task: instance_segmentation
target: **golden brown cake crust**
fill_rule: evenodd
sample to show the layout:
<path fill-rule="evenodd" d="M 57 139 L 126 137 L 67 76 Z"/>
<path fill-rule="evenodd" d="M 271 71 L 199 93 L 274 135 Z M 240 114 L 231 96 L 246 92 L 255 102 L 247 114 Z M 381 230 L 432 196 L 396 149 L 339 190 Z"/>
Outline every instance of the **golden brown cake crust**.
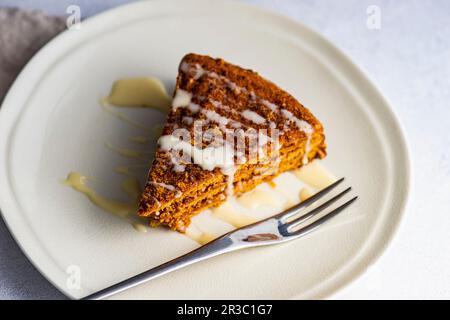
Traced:
<path fill-rule="evenodd" d="M 211 110 L 231 121 L 225 125 L 230 129 L 233 123 L 241 124 L 244 128 L 265 129 L 269 132 L 275 128 L 268 128 L 268 123 L 273 123 L 279 131 L 284 133 L 280 136 L 280 162 L 276 171 L 269 175 L 258 173 L 266 167 L 261 164 L 251 164 L 247 163 L 239 165 L 234 178 L 233 190 L 235 194 L 242 193 L 252 189 L 262 181 L 269 181 L 281 172 L 302 166 L 308 142 L 309 150 L 306 158 L 309 162 L 315 158 L 323 158 L 326 154 L 325 138 L 322 125 L 312 114 L 312 113 L 289 94 L 251 70 L 244 69 L 223 60 L 195 54 L 187 54 L 180 63 L 175 92 L 180 89 L 192 94 L 191 102 L 197 105 L 203 110 Z M 159 149 L 156 154 L 140 204 L 138 215 L 149 217 L 151 225 L 163 224 L 182 233 L 189 224 L 191 217 L 202 210 L 212 206 L 216 206 L 225 201 L 227 178 L 218 167 L 211 171 L 202 169 L 199 165 L 191 163 L 184 165 L 184 171 L 177 172 L 167 151 Z M 169 114 L 162 135 L 170 135 L 178 128 L 185 128 L 194 136 L 192 120 L 209 120 L 203 112 L 194 112 L 188 108 L 172 108 Z M 310 124 L 314 133 L 308 138 L 306 133 L 298 128 L 278 110 L 274 110 L 273 105 L 290 112 L 297 118 Z M 267 120 L 263 123 L 256 123 L 243 116 L 244 110 L 252 110 Z M 201 128 L 205 130 L 218 127 L 217 123 L 206 121 Z M 202 147 L 207 146 L 203 142 Z"/>

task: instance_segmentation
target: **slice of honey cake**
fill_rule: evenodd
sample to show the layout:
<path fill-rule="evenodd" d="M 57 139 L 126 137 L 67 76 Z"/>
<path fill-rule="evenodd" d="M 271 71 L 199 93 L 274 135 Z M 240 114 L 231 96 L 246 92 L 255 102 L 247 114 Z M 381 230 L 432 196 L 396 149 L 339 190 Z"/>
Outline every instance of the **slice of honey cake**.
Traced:
<path fill-rule="evenodd" d="M 316 158 L 323 158 L 326 154 L 325 138 L 322 125 L 307 109 L 294 98 L 271 82 L 264 79 L 255 72 L 238 67 L 223 60 L 195 54 L 188 54 L 181 60 L 172 106 L 161 136 L 158 142 L 159 146 L 153 163 L 148 175 L 148 180 L 140 202 L 139 216 L 148 217 L 152 226 L 165 225 L 180 232 L 185 231 L 194 215 L 209 207 L 218 206 L 233 194 L 238 195 L 252 189 L 261 182 L 269 181 L 282 172 L 301 167 Z"/>

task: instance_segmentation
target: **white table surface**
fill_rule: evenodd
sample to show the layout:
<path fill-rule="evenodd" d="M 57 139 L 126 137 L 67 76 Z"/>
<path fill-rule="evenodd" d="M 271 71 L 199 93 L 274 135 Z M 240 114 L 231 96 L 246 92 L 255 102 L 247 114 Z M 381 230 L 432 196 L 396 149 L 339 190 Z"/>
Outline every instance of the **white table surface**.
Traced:
<path fill-rule="evenodd" d="M 313 0 L 246 0 L 252 3 L 283 13 L 317 30 L 337 45 L 368 73 L 378 87 L 390 101 L 405 129 L 409 142 L 413 165 L 414 184 L 408 208 L 399 231 L 385 253 L 358 279 L 332 297 L 338 299 L 409 299 L 450 298 L 450 81 L 450 1 L 444 0 Z M 0 219 L 0 299 L 11 299 L 22 298 L 35 299 L 64 297 L 36 271 L 23 254 Z M 131 1 L 127 0 L 0 0 L 0 6 L 18 6 L 43 10 L 53 14 L 64 15 L 68 4 L 79 4 L 84 18 L 113 6 Z M 369 5 L 378 5 L 381 15 L 381 29 L 369 30 L 366 25 L 368 15 L 366 11 Z"/>

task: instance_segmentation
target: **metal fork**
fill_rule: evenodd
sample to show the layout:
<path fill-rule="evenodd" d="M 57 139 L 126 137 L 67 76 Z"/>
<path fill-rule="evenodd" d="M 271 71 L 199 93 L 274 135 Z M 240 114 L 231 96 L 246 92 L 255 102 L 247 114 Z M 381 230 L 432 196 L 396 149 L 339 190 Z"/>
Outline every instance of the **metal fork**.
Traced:
<path fill-rule="evenodd" d="M 338 214 L 355 201 L 359 197 L 355 196 L 338 207 L 314 220 L 313 218 L 318 217 L 328 207 L 335 203 L 352 189 L 350 186 L 330 199 L 323 203 L 306 212 L 306 209 L 317 202 L 334 189 L 345 179 L 342 178 L 325 188 L 306 200 L 291 208 L 281 213 L 250 225 L 237 229 L 225 234 L 214 240 L 188 253 L 142 273 L 83 298 L 83 300 L 96 300 L 108 297 L 178 269 L 209 258 L 240 249 L 258 246 L 277 244 L 297 239 L 313 231 Z"/>

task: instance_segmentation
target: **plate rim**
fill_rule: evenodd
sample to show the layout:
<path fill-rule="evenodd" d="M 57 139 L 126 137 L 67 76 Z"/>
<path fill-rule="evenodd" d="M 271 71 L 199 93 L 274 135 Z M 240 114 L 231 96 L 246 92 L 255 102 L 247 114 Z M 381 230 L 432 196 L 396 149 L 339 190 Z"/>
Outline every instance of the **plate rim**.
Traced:
<path fill-rule="evenodd" d="M 369 91 L 375 93 L 380 101 L 383 109 L 381 113 L 391 121 L 397 132 L 389 134 L 389 138 L 396 135 L 398 153 L 397 157 L 403 158 L 404 182 L 403 197 L 395 200 L 398 208 L 395 221 L 383 242 L 377 248 L 375 253 L 368 257 L 370 264 L 374 264 L 392 243 L 399 230 L 402 221 L 407 208 L 412 186 L 413 176 L 410 149 L 404 128 L 395 110 L 375 84 L 373 78 L 351 59 L 348 55 L 320 33 L 292 18 L 257 5 L 242 2 L 221 0 L 213 2 L 205 0 L 186 0 L 181 4 L 176 0 L 154 0 L 124 4 L 83 20 L 83 28 L 91 28 L 90 35 L 85 35 L 80 43 L 98 36 L 103 33 L 96 33 L 92 36 L 93 31 L 91 26 L 100 25 L 102 20 L 106 20 L 114 16 L 117 20 L 119 16 L 126 16 L 126 22 L 130 23 L 138 20 L 129 17 L 129 12 L 136 10 L 150 11 L 155 6 L 189 6 L 201 4 L 209 9 L 213 6 L 233 6 L 237 9 L 247 10 L 251 14 L 264 14 L 291 24 L 297 29 L 301 29 L 317 39 L 321 45 L 325 45 L 337 56 L 336 60 L 341 62 L 359 78 L 364 79 Z M 23 85 L 27 85 L 27 79 L 38 65 L 39 61 L 49 59 L 47 53 L 53 53 L 60 57 L 64 56 L 58 46 L 62 46 L 67 51 L 67 41 L 73 31 L 66 29 L 46 44 L 32 57 L 18 75 L 8 91 L 0 107 L 0 148 L 2 152 L 0 158 L 0 175 L 7 176 L 7 169 L 11 137 L 15 132 L 14 126 L 23 107 L 31 96 L 24 97 L 20 107 L 13 106 L 18 92 Z M 63 294 L 68 297 L 74 298 L 70 291 L 65 288 L 61 279 L 57 280 L 56 274 L 50 270 L 55 267 L 51 262 L 51 256 L 42 256 L 45 252 L 44 248 L 32 242 L 36 235 L 27 236 L 26 232 L 21 231 L 20 222 L 14 215 L 20 204 L 15 202 L 15 197 L 8 179 L 0 179 L 0 213 L 11 235 L 26 257 L 40 273 Z M 366 271 L 369 265 L 360 261 L 356 264 L 360 270 L 354 271 L 347 279 L 343 279 L 327 290 L 326 294 L 316 296 L 322 298 L 331 296 L 357 279 Z M 331 278 L 339 277 L 338 273 L 343 273 L 346 265 L 345 263 Z M 41 78 L 48 69 L 46 65 L 38 74 L 37 78 Z M 298 298 L 306 293 L 298 293 L 292 299 Z M 328 277 L 321 284 L 333 280 Z M 107 27 L 100 27 L 103 31 L 107 33 Z M 28 85 L 32 91 L 34 86 Z M 357 255 L 363 249 L 358 249 Z"/>

